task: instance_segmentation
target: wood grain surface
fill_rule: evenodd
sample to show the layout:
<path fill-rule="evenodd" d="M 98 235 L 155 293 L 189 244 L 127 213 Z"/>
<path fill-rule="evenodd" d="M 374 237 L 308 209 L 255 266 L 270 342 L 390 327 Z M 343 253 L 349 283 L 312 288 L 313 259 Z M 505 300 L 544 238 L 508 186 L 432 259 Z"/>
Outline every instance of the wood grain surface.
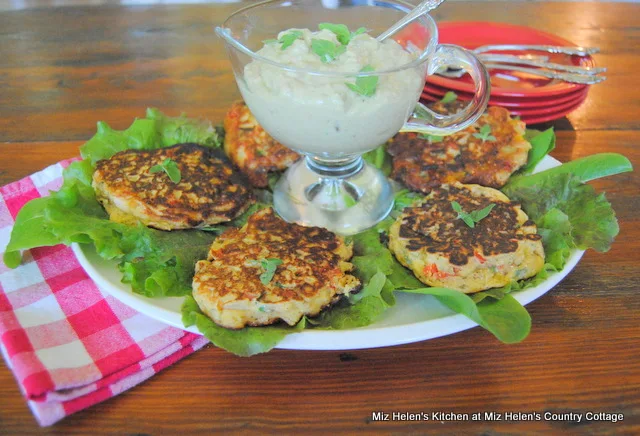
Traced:
<path fill-rule="evenodd" d="M 318 352 L 277 350 L 250 358 L 240 358 L 210 346 L 168 368 L 145 383 L 43 430 L 37 426 L 8 368 L 0 363 L 0 434 L 90 434 L 103 433 L 150 434 L 201 433 L 311 433 L 518 434 L 640 434 L 640 301 L 637 297 L 640 259 L 640 178 L 637 171 L 594 183 L 606 193 L 618 215 L 622 232 L 607 254 L 588 252 L 573 272 L 551 292 L 527 306 L 533 321 L 531 335 L 521 344 L 504 345 L 480 328 L 424 342 L 381 349 Z M 212 31 L 239 4 L 42 7 L 0 11 L 0 186 L 76 154 L 78 146 L 93 134 L 98 119 L 122 130 L 151 105 L 173 115 L 183 112 L 220 123 L 227 108 L 239 95 L 222 46 Z M 603 151 L 624 153 L 637 167 L 640 163 L 640 88 L 637 77 L 640 51 L 640 4 L 588 2 L 552 3 L 512 2 L 448 2 L 433 14 L 437 20 L 486 20 L 526 25 L 557 34 L 580 45 L 602 47 L 595 61 L 609 69 L 607 82 L 593 87 L 585 104 L 565 118 L 539 127 L 555 126 L 559 139 L 553 156 L 563 161 Z M 394 412 L 612 412 L 625 414 L 622 422 L 513 421 L 372 421 L 373 411 Z"/>

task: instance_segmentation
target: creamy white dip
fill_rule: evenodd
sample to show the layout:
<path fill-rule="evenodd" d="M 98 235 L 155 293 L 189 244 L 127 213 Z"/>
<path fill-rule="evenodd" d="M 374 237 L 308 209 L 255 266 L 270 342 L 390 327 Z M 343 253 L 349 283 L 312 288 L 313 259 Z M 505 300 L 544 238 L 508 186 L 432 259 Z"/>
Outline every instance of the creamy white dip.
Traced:
<path fill-rule="evenodd" d="M 247 104 L 265 130 L 285 146 L 305 154 L 323 155 L 335 157 L 358 154 L 375 148 L 397 133 L 408 118 L 418 99 L 424 83 L 424 72 L 421 67 L 406 69 L 398 72 L 378 75 L 379 80 L 374 94 L 368 98 L 350 89 L 344 82 L 355 83 L 355 77 L 331 76 L 289 71 L 266 62 L 254 60 L 244 67 L 244 77 L 238 80 L 240 90 Z M 335 34 L 328 30 L 313 32 L 307 29 L 290 29 L 279 33 L 278 38 L 294 30 L 300 31 L 303 35 L 283 51 L 280 43 L 270 42 L 257 52 L 261 56 L 284 65 L 321 72 L 340 72 L 357 73 L 367 66 L 371 66 L 376 71 L 387 70 L 410 63 L 416 57 L 406 51 L 395 41 L 388 39 L 380 43 L 367 34 L 356 35 L 346 47 L 346 51 L 327 64 L 311 49 L 312 39 L 324 39 L 339 45 Z"/>

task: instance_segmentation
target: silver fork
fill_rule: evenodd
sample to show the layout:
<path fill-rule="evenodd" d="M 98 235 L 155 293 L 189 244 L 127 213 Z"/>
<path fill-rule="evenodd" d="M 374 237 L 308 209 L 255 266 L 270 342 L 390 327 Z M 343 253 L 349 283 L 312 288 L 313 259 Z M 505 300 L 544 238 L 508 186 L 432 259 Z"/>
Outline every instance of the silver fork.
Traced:
<path fill-rule="evenodd" d="M 522 67 L 515 65 L 495 63 L 484 63 L 483 63 L 487 69 L 501 69 L 522 72 L 543 77 L 562 80 L 566 82 L 585 84 L 595 84 L 606 80 L 606 76 L 599 76 L 587 74 L 580 74 L 547 70 L 543 69 Z M 463 70 L 449 70 L 444 68 L 437 71 L 437 74 L 445 77 L 454 78 L 459 78 L 467 73 Z"/>
<path fill-rule="evenodd" d="M 487 45 L 475 48 L 473 52 L 477 54 L 492 51 L 539 51 L 551 53 L 556 53 L 581 56 L 586 56 L 597 53 L 601 50 L 597 47 L 582 47 L 578 46 L 574 47 L 546 45 L 528 45 L 506 44 L 502 44 L 498 45 Z"/>
<path fill-rule="evenodd" d="M 563 71 L 572 73 L 593 75 L 605 72 L 608 69 L 601 67 L 585 67 L 547 62 L 539 59 L 534 59 L 529 57 L 525 57 L 510 55 L 504 55 L 489 53 L 479 54 L 478 56 L 484 63 L 488 62 L 504 64 L 522 65 L 538 67 L 559 71 Z"/>

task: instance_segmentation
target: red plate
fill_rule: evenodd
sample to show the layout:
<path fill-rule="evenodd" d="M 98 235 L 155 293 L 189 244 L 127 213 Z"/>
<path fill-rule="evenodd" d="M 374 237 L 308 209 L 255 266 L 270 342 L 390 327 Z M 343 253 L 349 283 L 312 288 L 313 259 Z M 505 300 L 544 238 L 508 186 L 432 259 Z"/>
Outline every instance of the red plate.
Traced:
<path fill-rule="evenodd" d="M 575 99 L 579 96 L 586 96 L 590 87 L 586 87 L 583 89 L 579 89 L 566 94 L 553 97 L 532 98 L 496 97 L 491 97 L 489 101 L 489 105 L 494 106 L 500 106 L 508 108 L 525 108 L 546 107 L 566 103 Z M 434 96 L 444 96 L 446 92 L 450 90 L 431 84 L 425 84 L 424 92 Z M 471 100 L 472 94 L 460 91 L 456 92 L 459 99 L 466 101 Z"/>
<path fill-rule="evenodd" d="M 554 104 L 550 106 L 542 108 L 508 108 L 511 114 L 529 118 L 530 117 L 546 115 L 564 111 L 564 110 L 572 108 L 576 106 L 576 104 L 582 103 L 586 98 L 586 96 L 578 96 L 578 97 L 568 102 L 561 104 Z"/>
<path fill-rule="evenodd" d="M 544 115 L 534 116 L 528 117 L 522 116 L 521 119 L 523 121 L 528 125 L 537 124 L 555 120 L 561 118 L 577 109 L 585 100 L 581 100 L 571 107 L 558 112 Z"/>
<path fill-rule="evenodd" d="M 439 32 L 439 42 L 455 44 L 471 49 L 488 44 L 528 44 L 573 46 L 577 45 L 558 36 L 527 27 L 500 23 L 482 22 L 443 22 L 438 24 Z M 492 96 L 503 96 L 528 98 L 533 97 L 555 96 L 586 88 L 587 85 L 567 83 L 559 80 L 542 78 L 524 73 L 508 72 L 501 70 L 491 70 Z M 467 75 L 459 79 L 452 79 L 433 75 L 426 78 L 428 82 L 444 88 L 473 93 L 474 89 L 471 78 Z M 550 54 L 531 51 L 531 54 L 543 54 L 549 57 L 549 61 L 568 65 L 575 65 L 594 67 L 595 63 L 590 56 L 583 57 L 558 54 Z M 510 52 L 500 52 L 506 54 Z"/>
<path fill-rule="evenodd" d="M 579 95 L 571 101 L 559 105 L 553 104 L 550 106 L 542 108 L 532 108 L 528 109 L 512 108 L 507 108 L 513 116 L 520 116 L 521 120 L 528 124 L 539 123 L 553 120 L 561 118 L 579 107 L 586 99 L 586 95 L 582 96 Z M 427 103 L 432 102 L 439 101 L 442 96 L 435 96 L 425 92 L 422 95 L 422 101 Z"/>

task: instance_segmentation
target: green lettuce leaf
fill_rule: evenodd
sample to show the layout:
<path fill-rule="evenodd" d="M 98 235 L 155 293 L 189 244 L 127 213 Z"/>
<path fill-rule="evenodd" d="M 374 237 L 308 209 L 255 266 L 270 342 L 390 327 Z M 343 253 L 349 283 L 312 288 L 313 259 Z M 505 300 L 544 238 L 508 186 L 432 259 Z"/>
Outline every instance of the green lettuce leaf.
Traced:
<path fill-rule="evenodd" d="M 328 311 L 323 311 L 318 317 L 313 320 L 314 325 L 321 328 L 338 329 L 348 329 L 366 326 L 376 321 L 378 318 L 389 306 L 380 295 L 386 282 L 386 276 L 383 272 L 378 271 L 368 280 L 359 293 L 350 296 L 348 300 L 343 300 L 334 306 Z"/>
<path fill-rule="evenodd" d="M 392 169 L 392 159 L 386 150 L 386 144 L 380 146 L 377 148 L 366 153 L 362 156 L 364 160 L 376 168 L 380 170 L 386 176 L 390 176 Z"/>
<path fill-rule="evenodd" d="M 354 328 L 369 325 L 377 320 L 387 308 L 395 304 L 395 298 L 393 294 L 395 287 L 388 279 L 398 266 L 402 268 L 382 241 L 381 236 L 389 227 L 393 223 L 393 219 L 387 218 L 377 225 L 363 232 L 352 236 L 354 252 L 351 262 L 355 266 L 353 274 L 360 279 L 363 288 L 359 293 L 341 301 L 328 311 L 324 311 L 320 316 L 310 321 L 317 328 L 344 329 Z"/>
<path fill-rule="evenodd" d="M 387 276 L 388 281 L 392 284 L 395 290 L 410 289 L 415 289 L 419 288 L 424 287 L 423 283 L 419 281 L 411 271 L 403 266 L 399 262 L 395 261 L 393 262 L 391 274 Z"/>
<path fill-rule="evenodd" d="M 191 295 L 185 297 L 181 310 L 183 324 L 187 327 L 195 325 L 201 333 L 215 345 L 237 355 L 245 357 L 269 351 L 275 347 L 286 335 L 303 330 L 306 326 L 306 318 L 304 318 L 294 327 L 271 326 L 267 327 L 248 327 L 237 330 L 226 329 L 215 324 L 212 320 L 202 313 Z"/>
<path fill-rule="evenodd" d="M 393 274 L 397 262 L 391 253 L 381 239 L 394 220 L 390 218 L 387 218 L 375 226 L 352 237 L 354 245 L 354 255 L 351 261 L 355 267 L 354 275 L 360 279 L 364 286 L 379 272 L 388 277 Z M 380 293 L 380 297 L 386 305 L 391 306 L 395 305 L 395 298 L 393 294 L 394 286 L 387 279 Z"/>
<path fill-rule="evenodd" d="M 94 164 L 97 160 L 109 158 L 118 152 L 130 149 L 152 149 L 174 145 L 180 143 L 190 142 L 212 147 L 221 147 L 223 137 L 218 129 L 214 128 L 209 121 L 188 118 L 183 115 L 179 117 L 168 117 L 155 108 L 148 108 L 145 119 L 136 119 L 128 129 L 121 131 L 114 130 L 105 122 L 97 122 L 97 133 L 80 148 L 82 157 L 88 159 Z"/>
<path fill-rule="evenodd" d="M 133 291 L 151 297 L 173 295 L 183 295 L 189 292 L 196 259 L 204 258 L 215 234 L 196 231 L 183 231 L 165 232 L 141 226 L 128 226 L 110 221 L 105 211 L 96 199 L 91 183 L 95 161 L 109 157 L 119 151 L 130 149 L 150 149 L 162 146 L 173 145 L 169 141 L 201 140 L 214 147 L 215 132 L 208 123 L 182 117 L 176 118 L 167 117 L 155 110 L 149 110 L 149 119 L 138 119 L 126 130 L 117 132 L 104 123 L 98 123 L 98 133 L 80 148 L 85 160 L 72 163 L 63 173 L 63 184 L 60 190 L 26 204 L 18 214 L 4 257 L 7 266 L 16 267 L 20 264 L 19 251 L 40 246 L 77 243 L 93 243 L 100 257 L 118 260 L 120 269 L 123 273 L 123 282 L 131 284 Z"/>
<path fill-rule="evenodd" d="M 11 237 L 3 256 L 3 260 L 6 266 L 10 268 L 15 268 L 19 266 L 22 260 L 20 253 L 21 250 L 42 246 L 53 246 L 59 243 L 58 239 L 45 228 L 45 211 L 46 207 L 49 202 L 49 198 L 39 198 L 30 201 L 22 207 L 18 213 Z"/>
<path fill-rule="evenodd" d="M 352 294 L 348 297 L 352 303 L 356 303 L 360 301 L 365 298 L 372 296 L 379 296 L 385 284 L 386 280 L 386 276 L 382 271 L 377 271 L 368 281 L 366 285 L 358 293 Z"/>
<path fill-rule="evenodd" d="M 386 310 L 390 306 L 379 296 L 368 296 L 353 304 L 344 303 L 344 301 L 334 306 L 328 311 L 323 311 L 314 322 L 317 328 L 323 328 L 340 330 L 341 329 L 349 329 L 367 326 L 375 322 Z"/>
<path fill-rule="evenodd" d="M 91 176 L 94 169 L 89 160 L 75 161 L 63 171 L 64 182 L 60 190 L 52 193 L 49 197 L 35 199 L 27 203 L 18 213 L 12 232 L 10 240 L 5 250 L 4 259 L 6 265 L 13 268 L 17 267 L 21 263 L 20 250 L 43 246 L 52 246 L 63 242 L 51 227 L 49 220 L 52 208 L 62 209 L 69 212 L 69 220 L 72 220 L 74 216 L 87 214 L 91 217 L 105 217 L 106 215 L 97 201 L 91 185 Z M 71 239 L 68 243 L 77 242 Z M 83 238 L 82 242 L 88 240 Z"/>
<path fill-rule="evenodd" d="M 367 282 L 375 275 L 379 272 L 386 276 L 392 273 L 392 266 L 394 259 L 390 252 L 385 247 L 374 253 L 363 255 L 354 255 L 351 260 L 351 262 L 354 266 L 358 277 L 362 282 Z"/>
<path fill-rule="evenodd" d="M 522 178 L 523 183 L 509 184 L 503 191 L 510 199 L 521 203 L 523 208 L 540 229 L 547 256 L 556 257 L 554 250 L 565 250 L 573 248 L 586 249 L 591 248 L 602 252 L 608 250 L 619 230 L 618 224 L 613 210 L 603 194 L 598 195 L 592 186 L 583 184 L 579 178 L 571 174 L 562 172 L 553 174 L 549 173 L 547 177 L 536 177 L 537 181 L 535 185 Z M 564 265 L 557 264 L 560 270 Z"/>
<path fill-rule="evenodd" d="M 510 294 L 499 300 L 487 300 L 478 305 L 467 295 L 459 291 L 445 288 L 429 287 L 431 288 L 408 289 L 403 292 L 435 296 L 440 302 L 456 313 L 462 314 L 491 332 L 496 338 L 505 343 L 518 343 L 528 336 L 531 326 L 531 318 L 525 308 L 514 298 Z"/>
<path fill-rule="evenodd" d="M 380 304 L 369 301 L 367 306 L 376 310 L 375 317 L 372 315 L 367 318 L 373 319 L 382 313 L 379 309 L 384 306 L 391 306 L 395 305 L 395 297 L 393 291 L 397 288 L 388 278 L 393 277 L 397 267 L 404 269 L 397 261 L 390 251 L 382 241 L 384 234 L 389 228 L 394 221 L 392 218 L 387 218 L 372 228 L 358 234 L 352 236 L 354 247 L 354 255 L 351 260 L 355 267 L 354 275 L 360 279 L 364 286 L 378 274 L 383 274 L 386 278 L 380 290 L 379 298 L 381 299 Z"/>
<path fill-rule="evenodd" d="M 213 127 L 210 121 L 187 118 L 184 114 L 179 117 L 170 117 L 165 115 L 157 109 L 153 108 L 149 108 L 146 113 L 147 119 L 156 121 L 156 129 L 161 139 L 163 148 L 165 147 L 180 143 L 195 143 L 206 146 L 213 147 L 222 147 L 223 137 L 221 130 Z"/>
<path fill-rule="evenodd" d="M 211 244 L 215 238 L 214 234 L 193 230 L 188 230 L 164 232 L 140 226 L 132 229 L 122 236 L 122 243 L 125 247 L 125 254 L 119 266 L 120 270 L 123 274 L 123 282 L 131 284 L 133 291 L 149 297 L 182 296 L 191 294 L 192 282 L 195 265 L 198 260 L 205 259 Z"/>
<path fill-rule="evenodd" d="M 130 127 L 122 131 L 113 130 L 106 122 L 97 122 L 97 133 L 83 145 L 80 147 L 81 157 L 89 159 L 93 165 L 99 160 L 109 158 L 118 152 L 130 149 L 153 149 L 159 147 L 161 138 L 157 129 L 157 121 L 146 119 L 136 119 Z"/>
<path fill-rule="evenodd" d="M 381 240 L 381 236 L 386 232 L 394 221 L 394 219 L 388 217 L 373 227 L 368 229 L 363 232 L 351 236 L 354 246 L 354 254 L 357 256 L 362 256 L 371 255 L 371 261 L 380 264 L 380 270 L 384 272 L 388 270 L 385 266 L 387 261 L 379 260 L 375 259 L 381 250 L 385 250 L 387 249 Z M 374 273 L 378 270 L 375 268 Z"/>
<path fill-rule="evenodd" d="M 531 317 L 524 307 L 511 295 L 506 295 L 501 300 L 488 300 L 477 305 L 478 310 L 482 323 L 479 323 L 501 341 L 508 344 L 520 342 L 528 336 L 531 328 Z"/>
<path fill-rule="evenodd" d="M 542 237 L 545 248 L 545 254 L 546 262 L 552 264 L 559 270 L 564 266 L 571 252 L 575 245 L 571 236 L 572 230 L 572 226 L 568 215 L 558 208 L 552 208 L 536 220 L 539 223 L 538 232 Z"/>
<path fill-rule="evenodd" d="M 508 182 L 502 190 L 509 196 L 507 192 L 530 186 L 534 186 L 546 179 L 555 177 L 564 174 L 572 174 L 578 178 L 582 183 L 596 179 L 625 172 L 633 171 L 633 167 L 628 159 L 622 155 L 615 153 L 601 153 L 580 158 L 546 170 L 530 175 L 516 175 L 511 177 Z"/>
<path fill-rule="evenodd" d="M 411 206 L 424 197 L 424 196 L 418 193 L 412 192 L 407 189 L 403 189 L 395 193 L 393 210 L 391 211 L 390 216 L 395 219 L 401 214 L 405 207 Z"/>
<path fill-rule="evenodd" d="M 525 174 L 531 173 L 541 160 L 555 148 L 556 138 L 553 128 L 550 128 L 542 132 L 532 129 L 527 129 L 525 133 L 525 139 L 529 141 L 532 147 L 529 152 L 527 163 L 520 169 L 520 173 Z"/>
<path fill-rule="evenodd" d="M 494 288 L 468 295 L 477 303 L 479 303 L 489 297 L 496 300 L 500 300 L 512 292 L 523 290 L 536 286 L 540 284 L 549 278 L 550 273 L 559 271 L 558 267 L 548 262 L 543 265 L 542 270 L 532 278 L 512 282 L 504 287 Z"/>

